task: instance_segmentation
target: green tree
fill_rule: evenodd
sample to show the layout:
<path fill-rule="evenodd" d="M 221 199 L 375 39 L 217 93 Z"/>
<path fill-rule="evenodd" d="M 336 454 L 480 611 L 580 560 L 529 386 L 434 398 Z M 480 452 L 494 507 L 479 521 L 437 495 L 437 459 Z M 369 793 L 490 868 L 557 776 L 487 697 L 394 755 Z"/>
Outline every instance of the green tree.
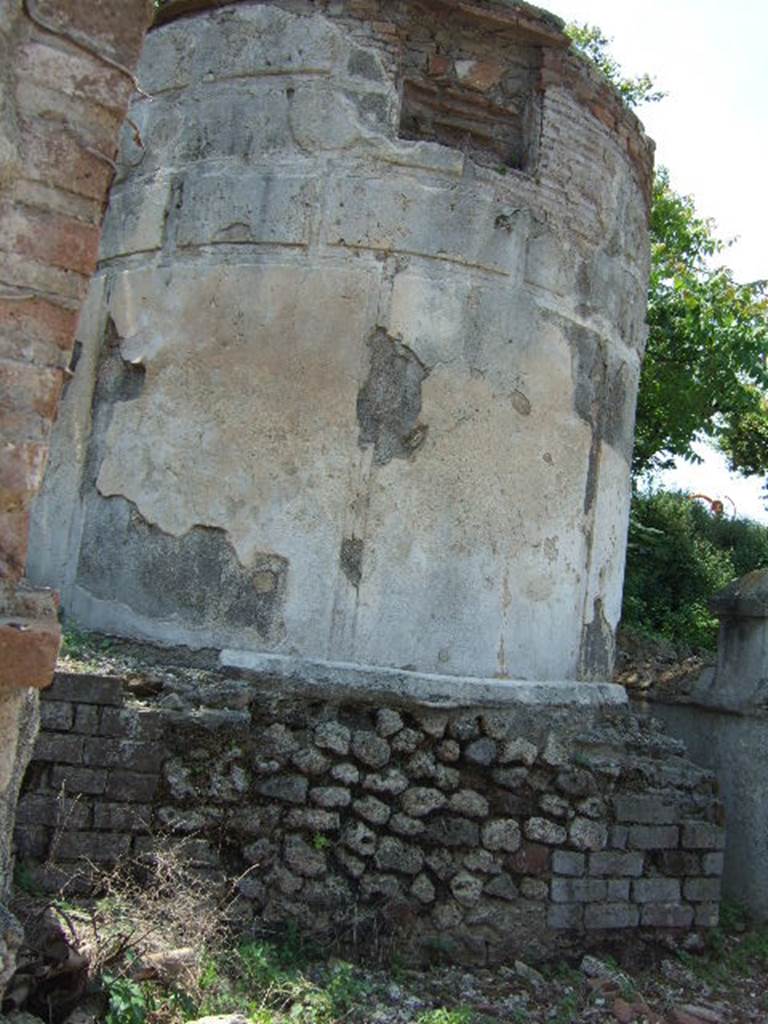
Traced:
<path fill-rule="evenodd" d="M 698 216 L 692 199 L 674 192 L 663 168 L 656 174 L 651 215 L 652 262 L 648 313 L 649 335 L 639 388 L 634 467 L 637 472 L 671 463 L 673 457 L 693 458 L 692 443 L 700 435 L 721 441 L 735 467 L 748 471 L 768 471 L 768 421 L 763 396 L 768 384 L 768 299 L 765 282 L 737 284 L 731 270 L 714 262 L 727 246 L 714 235 L 712 223 Z"/>
<path fill-rule="evenodd" d="M 655 88 L 654 80 L 646 73 L 631 78 L 626 76 L 622 68 L 609 52 L 610 39 L 604 35 L 600 27 L 584 23 L 571 23 L 566 26 L 565 31 L 572 41 L 577 51 L 584 55 L 616 88 L 629 107 L 635 107 L 648 102 L 658 102 L 667 94 Z"/>
<path fill-rule="evenodd" d="M 739 285 L 730 269 L 718 262 L 729 245 L 715 236 L 713 223 L 697 214 L 693 200 L 672 190 L 667 170 L 660 168 L 654 182 L 650 223 L 652 260 L 648 313 L 649 335 L 639 388 L 634 463 L 635 473 L 671 464 L 676 456 L 694 460 L 693 441 L 702 436 L 717 440 L 729 456 L 732 467 L 743 472 L 768 472 L 768 408 L 765 397 L 768 386 L 768 292 L 764 281 Z M 566 29 L 576 47 L 613 83 L 630 107 L 663 98 L 648 75 L 629 79 L 608 51 L 609 40 L 593 25 L 570 25 Z"/>

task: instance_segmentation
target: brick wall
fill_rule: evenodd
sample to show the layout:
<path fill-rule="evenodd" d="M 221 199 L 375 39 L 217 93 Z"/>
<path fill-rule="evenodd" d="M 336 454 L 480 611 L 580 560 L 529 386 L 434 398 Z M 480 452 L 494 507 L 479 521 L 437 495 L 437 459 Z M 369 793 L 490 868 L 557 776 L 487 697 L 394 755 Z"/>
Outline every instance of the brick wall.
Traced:
<path fill-rule="evenodd" d="M 30 506 L 44 473 L 49 437 L 67 370 L 79 309 L 97 258 L 101 218 L 112 176 L 117 137 L 134 87 L 133 72 L 152 11 L 151 0 L 107 0 L 97 5 L 84 5 L 73 0 L 2 0 L 0 13 L 0 410 L 0 687 L 45 686 L 50 680 L 59 642 L 52 598 L 17 589 L 26 563 Z"/>

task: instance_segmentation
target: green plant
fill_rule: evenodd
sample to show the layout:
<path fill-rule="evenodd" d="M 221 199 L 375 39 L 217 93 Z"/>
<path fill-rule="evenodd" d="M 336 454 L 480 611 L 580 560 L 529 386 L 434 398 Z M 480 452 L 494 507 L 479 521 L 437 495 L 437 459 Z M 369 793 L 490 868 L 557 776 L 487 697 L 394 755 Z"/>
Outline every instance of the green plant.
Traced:
<path fill-rule="evenodd" d="M 416 1024 L 472 1024 L 476 1017 L 470 1008 L 461 1006 L 453 1009 L 439 1008 L 424 1012 L 417 1019 Z"/>
<path fill-rule="evenodd" d="M 70 658 L 87 663 L 97 661 L 112 651 L 113 643 L 110 639 L 99 634 L 84 631 L 73 625 L 68 624 L 63 628 L 62 637 L 61 654 Z"/>
<path fill-rule="evenodd" d="M 149 989 L 128 978 L 115 977 L 109 974 L 102 975 L 102 981 L 108 995 L 109 1001 L 105 1024 L 145 1024 L 148 1014 L 153 1008 Z"/>
<path fill-rule="evenodd" d="M 315 833 L 312 839 L 312 845 L 315 850 L 322 851 L 328 848 L 330 844 L 330 840 L 328 836 L 319 833 Z"/>

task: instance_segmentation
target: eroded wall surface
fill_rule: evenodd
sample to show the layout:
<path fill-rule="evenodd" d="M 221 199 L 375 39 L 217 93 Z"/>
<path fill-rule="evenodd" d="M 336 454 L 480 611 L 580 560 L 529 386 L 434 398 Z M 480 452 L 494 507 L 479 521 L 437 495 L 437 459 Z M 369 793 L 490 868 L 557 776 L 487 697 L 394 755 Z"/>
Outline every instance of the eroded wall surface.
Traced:
<path fill-rule="evenodd" d="M 449 674 L 544 680 L 609 677 L 621 592 L 635 393 L 643 341 L 648 255 L 646 220 L 651 148 L 631 113 L 571 55 L 555 20 L 516 5 L 371 3 L 245 3 L 172 20 L 150 33 L 139 75 L 144 90 L 126 124 L 97 275 L 79 334 L 81 353 L 44 496 L 36 510 L 32 562 L 36 578 L 61 586 L 69 613 L 86 626 L 166 643 L 251 649 Z"/>

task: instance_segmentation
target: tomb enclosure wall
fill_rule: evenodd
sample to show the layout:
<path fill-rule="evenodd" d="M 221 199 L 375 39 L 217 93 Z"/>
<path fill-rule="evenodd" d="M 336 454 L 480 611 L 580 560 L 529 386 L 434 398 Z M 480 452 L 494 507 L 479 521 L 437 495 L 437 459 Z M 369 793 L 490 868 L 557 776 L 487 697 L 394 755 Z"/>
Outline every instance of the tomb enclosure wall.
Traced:
<path fill-rule="evenodd" d="M 647 212 L 653 149 L 635 118 L 587 66 L 570 52 L 559 20 L 525 5 L 487 2 L 287 2 L 170 5 L 148 37 L 139 73 L 142 89 L 126 121 L 96 275 L 79 331 L 79 359 L 33 529 L 31 568 L 36 580 L 60 587 L 67 612 L 83 626 L 157 642 L 464 677 L 541 681 L 609 679 L 621 596 L 635 397 L 642 348 L 648 266 Z"/>

